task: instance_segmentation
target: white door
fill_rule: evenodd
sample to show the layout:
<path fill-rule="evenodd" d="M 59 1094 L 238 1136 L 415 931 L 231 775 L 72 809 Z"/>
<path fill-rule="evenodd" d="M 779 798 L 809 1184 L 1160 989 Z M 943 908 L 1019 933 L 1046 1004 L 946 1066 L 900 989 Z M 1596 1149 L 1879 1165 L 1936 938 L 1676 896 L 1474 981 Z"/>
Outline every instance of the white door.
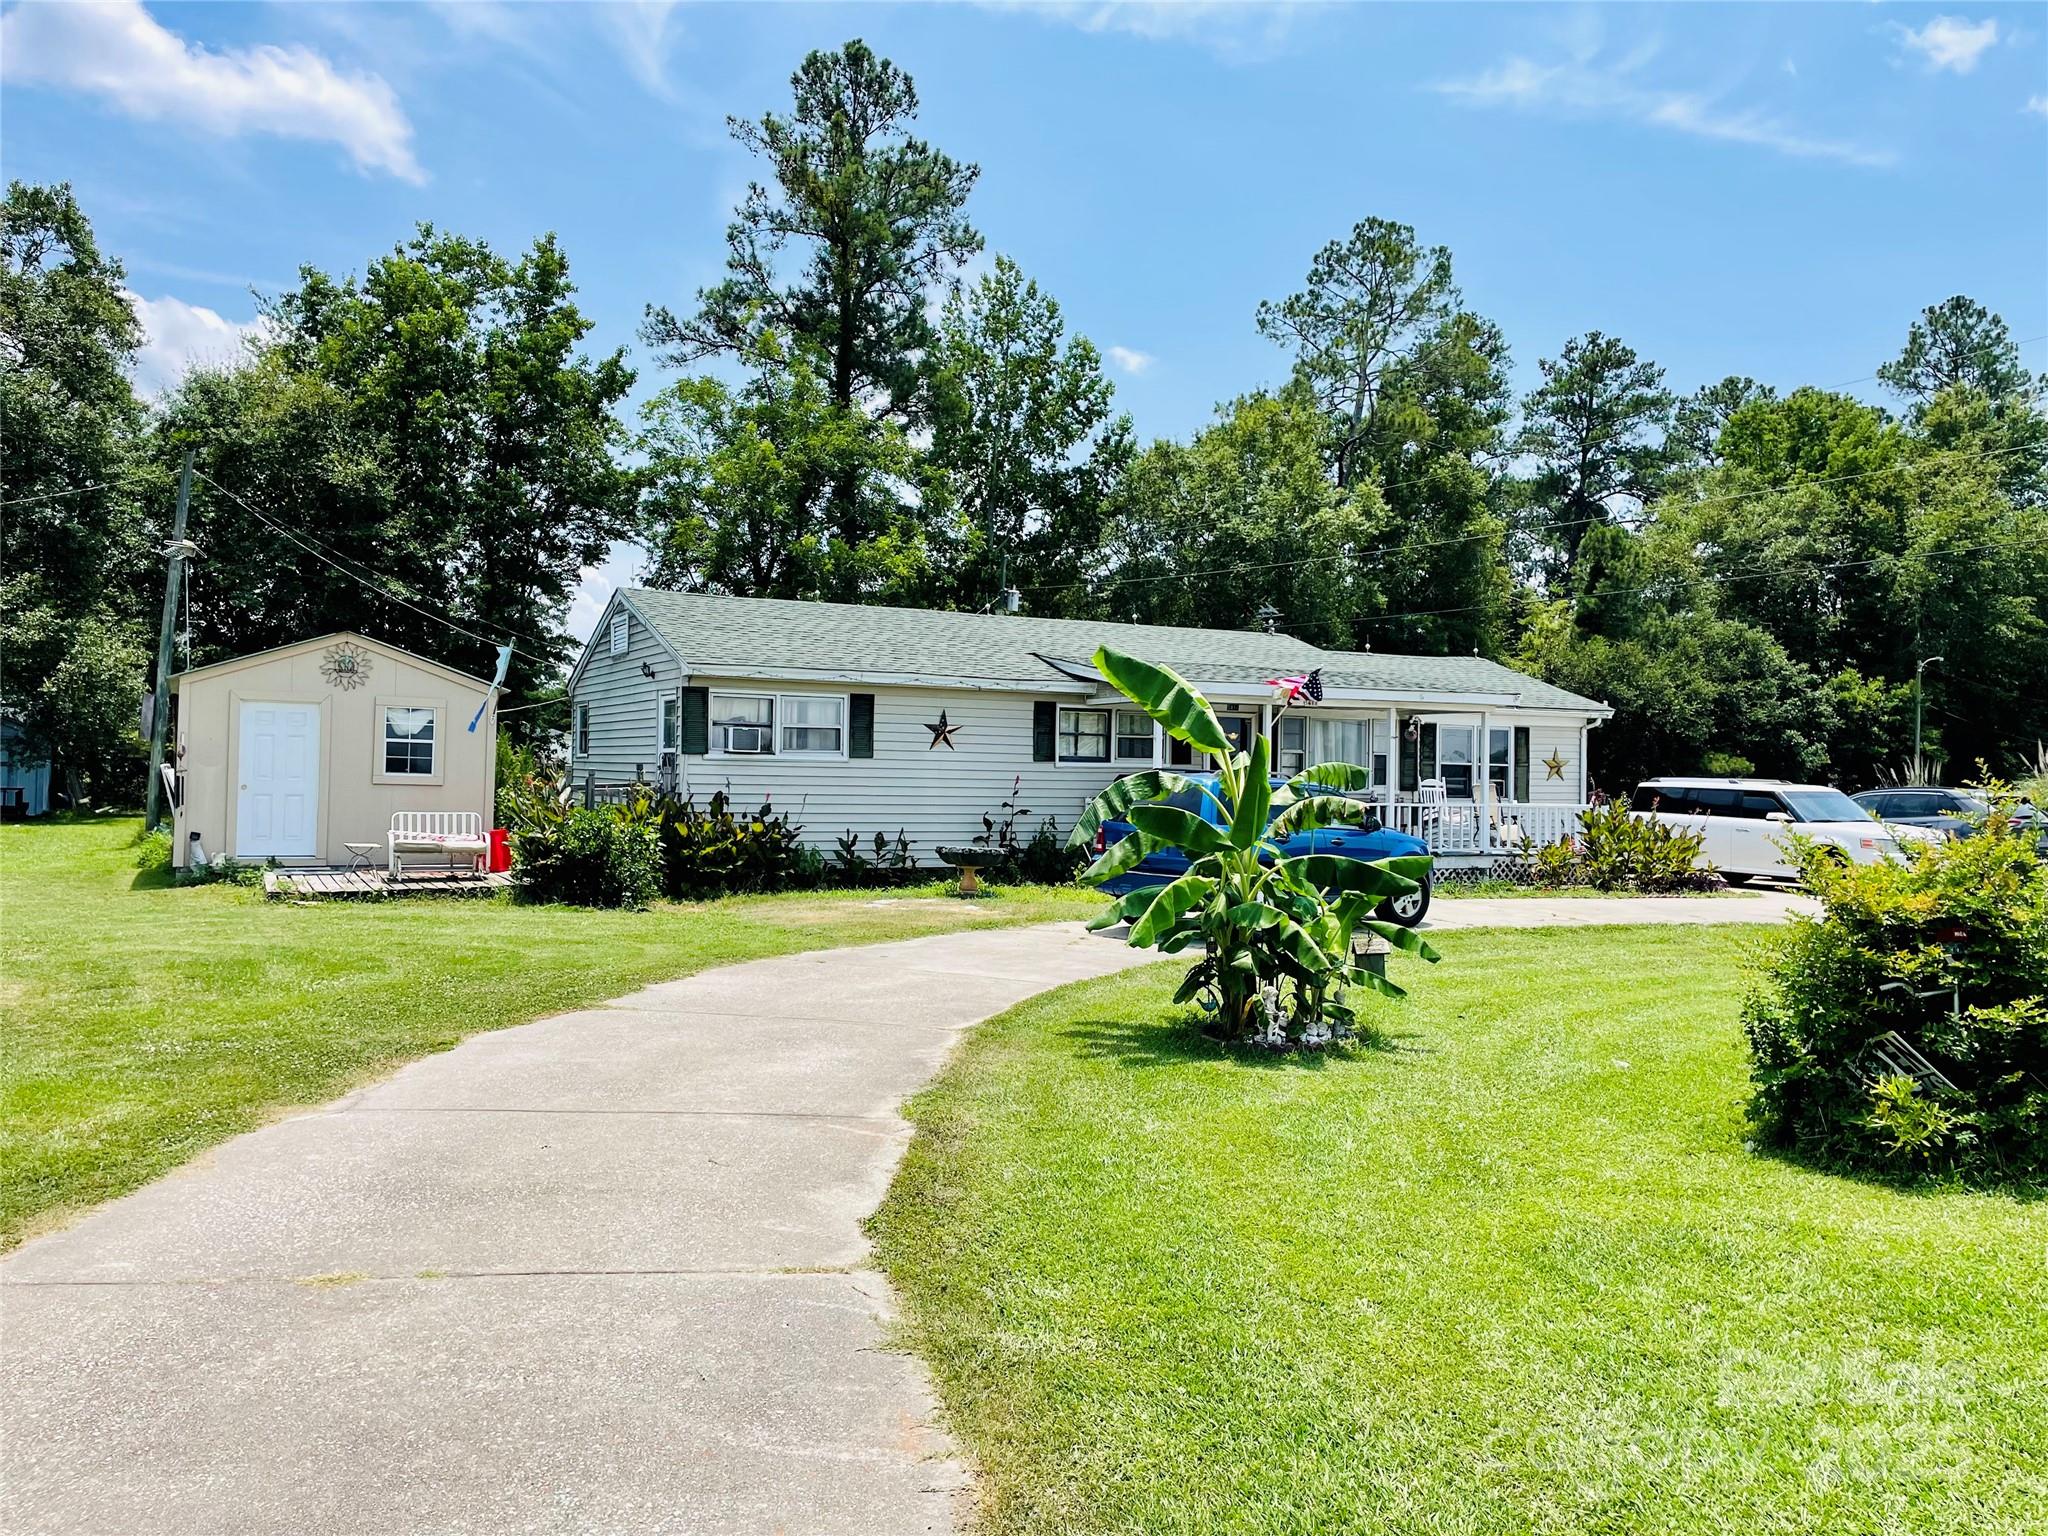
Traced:
<path fill-rule="evenodd" d="M 316 853 L 319 723 L 318 705 L 240 701 L 235 855 L 239 857 L 308 856 Z"/>

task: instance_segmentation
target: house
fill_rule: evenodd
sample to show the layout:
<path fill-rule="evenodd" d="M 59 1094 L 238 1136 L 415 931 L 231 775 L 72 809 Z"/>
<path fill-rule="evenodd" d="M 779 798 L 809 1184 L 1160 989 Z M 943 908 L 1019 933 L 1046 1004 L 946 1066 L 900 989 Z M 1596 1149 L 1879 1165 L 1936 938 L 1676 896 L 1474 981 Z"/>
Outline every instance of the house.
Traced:
<path fill-rule="evenodd" d="M 23 727 L 13 718 L 0 713 L 0 816 L 41 816 L 49 810 L 51 767 L 48 758 L 32 750 Z"/>
<path fill-rule="evenodd" d="M 714 596 L 631 587 L 613 594 L 571 674 L 570 774 L 581 784 L 661 783 L 701 799 L 720 789 L 746 807 L 768 800 L 803 826 L 805 842 L 824 847 L 843 834 L 905 833 L 927 861 L 935 845 L 965 842 L 1017 783 L 1033 830 L 1048 815 L 1064 830 L 1093 795 L 1121 774 L 1155 765 L 1195 767 L 1190 753 L 1102 681 L 1089 660 L 1101 644 L 1174 668 L 1207 695 L 1236 741 L 1269 731 L 1278 772 L 1336 759 L 1369 767 L 1386 822 L 1426 837 L 1444 858 L 1476 862 L 1564 836 L 1589 797 L 1587 737 L 1611 709 L 1479 657 L 1433 657 L 1330 651 L 1278 634 Z M 1277 711 L 1271 679 L 1321 669 L 1322 702 Z"/>
<path fill-rule="evenodd" d="M 186 671 L 176 677 L 174 861 L 178 867 L 228 854 L 239 860 L 340 867 L 351 862 L 350 843 L 385 844 L 395 811 L 470 811 L 490 825 L 495 789 L 496 698 L 491 684 L 361 634 L 339 632 Z"/>

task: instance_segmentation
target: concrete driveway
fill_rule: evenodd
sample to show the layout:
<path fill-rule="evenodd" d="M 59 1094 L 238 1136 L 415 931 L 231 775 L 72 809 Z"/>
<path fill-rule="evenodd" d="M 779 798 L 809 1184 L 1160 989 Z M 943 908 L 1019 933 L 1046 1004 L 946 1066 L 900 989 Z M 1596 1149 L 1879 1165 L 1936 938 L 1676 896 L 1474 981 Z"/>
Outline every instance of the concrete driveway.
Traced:
<path fill-rule="evenodd" d="M 918 1362 L 882 1348 L 891 1305 L 859 1227 L 881 1200 L 910 1134 L 897 1106 L 935 1073 L 962 1029 L 1043 989 L 1156 958 L 1059 925 L 961 934 L 775 959 L 705 973 L 585 1010 L 479 1036 L 338 1102 L 250 1133 L 0 1262 L 0 1528 L 10 1533 L 947 1532 L 962 1474 L 931 1426 L 933 1406 Z M 1573 922 L 1752 921 L 1783 915 L 1783 898 L 1440 901 L 1431 927 Z"/>
<path fill-rule="evenodd" d="M 1424 930 L 1441 931 L 1480 928 L 1528 928 L 1636 924 L 1778 923 L 1796 914 L 1817 915 L 1820 904 L 1803 893 L 1788 890 L 1759 889 L 1706 896 L 1547 897 L 1543 896 L 1439 898 L 1433 902 L 1423 924 Z"/>

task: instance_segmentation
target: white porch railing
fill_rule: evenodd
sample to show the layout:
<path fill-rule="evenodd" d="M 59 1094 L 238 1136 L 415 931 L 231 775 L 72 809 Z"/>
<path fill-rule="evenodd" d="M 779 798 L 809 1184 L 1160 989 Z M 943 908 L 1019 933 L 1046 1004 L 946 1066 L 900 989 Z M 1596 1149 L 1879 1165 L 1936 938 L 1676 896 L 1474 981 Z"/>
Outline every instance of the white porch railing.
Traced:
<path fill-rule="evenodd" d="M 1440 794 L 1410 792 L 1395 795 L 1389 826 L 1425 841 L 1433 854 L 1500 855 L 1528 852 L 1577 834 L 1585 804 L 1535 804 L 1506 801 L 1479 802 L 1445 797 Z M 1387 820 L 1389 810 L 1383 806 L 1379 814 Z"/>

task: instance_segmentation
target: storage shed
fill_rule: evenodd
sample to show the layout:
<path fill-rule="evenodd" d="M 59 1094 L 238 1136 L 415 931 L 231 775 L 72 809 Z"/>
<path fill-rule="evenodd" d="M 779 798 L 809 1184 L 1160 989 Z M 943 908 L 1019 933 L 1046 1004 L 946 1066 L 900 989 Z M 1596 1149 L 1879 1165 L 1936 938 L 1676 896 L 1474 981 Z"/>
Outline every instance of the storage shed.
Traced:
<path fill-rule="evenodd" d="M 174 862 L 179 867 L 228 854 L 239 860 L 302 866 L 348 865 L 348 842 L 386 844 L 394 812 L 467 810 L 491 825 L 495 788 L 496 695 L 490 683 L 362 635 L 344 631 L 187 671 L 173 678 L 176 691 Z"/>

